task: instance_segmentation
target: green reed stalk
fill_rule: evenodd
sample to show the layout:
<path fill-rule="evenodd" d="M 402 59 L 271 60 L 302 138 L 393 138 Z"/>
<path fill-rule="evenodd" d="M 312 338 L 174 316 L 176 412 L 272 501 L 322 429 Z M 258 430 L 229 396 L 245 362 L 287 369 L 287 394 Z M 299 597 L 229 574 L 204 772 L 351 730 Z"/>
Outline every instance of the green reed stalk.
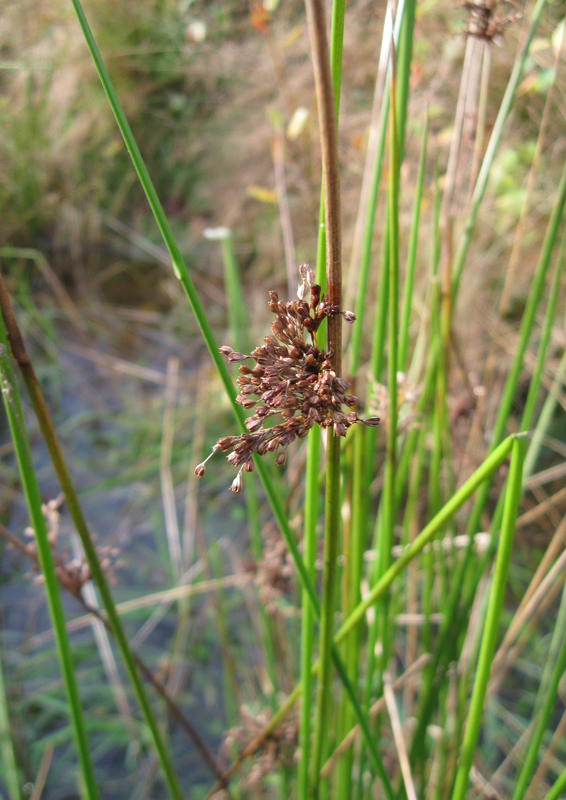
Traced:
<path fill-rule="evenodd" d="M 339 643 L 355 625 L 359 623 L 367 611 L 376 601 L 382 597 L 393 581 L 422 549 L 433 540 L 442 528 L 456 512 L 495 471 L 507 457 L 511 451 L 516 436 L 509 436 L 490 454 L 472 475 L 447 502 L 435 517 L 427 524 L 423 530 L 407 548 L 401 556 L 396 560 L 363 600 L 342 624 L 335 637 L 335 644 Z"/>
<path fill-rule="evenodd" d="M 416 183 L 415 195 L 409 240 L 409 244 L 405 274 L 404 289 L 401 316 L 398 359 L 399 370 L 406 371 L 409 336 L 410 320 L 418 240 L 421 205 L 425 174 L 428 131 L 428 116 L 423 129 L 420 159 Z"/>
<path fill-rule="evenodd" d="M 0 758 L 4 771 L 3 776 L 4 784 L 7 788 L 9 800 L 21 800 L 20 782 L 13 744 L 4 679 L 0 645 Z"/>
<path fill-rule="evenodd" d="M 170 226 L 117 97 L 101 57 L 79 0 L 71 0 L 85 39 L 110 106 L 131 158 L 138 177 L 171 258 L 174 271 L 181 283 L 189 301 L 210 356 L 221 380 L 235 417 L 242 431 L 246 431 L 244 422 L 245 416 L 242 408 L 236 401 L 236 392 L 234 384 L 219 350 L 204 310 L 175 240 Z M 277 524 L 280 529 L 295 564 L 301 585 L 308 594 L 309 600 L 317 617 L 320 612 L 320 605 L 312 582 L 306 569 L 288 520 L 278 491 L 274 485 L 261 458 L 254 456 L 254 463 Z"/>
<path fill-rule="evenodd" d="M 399 153 L 397 133 L 396 90 L 395 54 L 392 46 L 390 102 L 390 156 L 388 198 L 389 255 L 388 300 L 388 356 L 387 361 L 388 389 L 385 472 L 381 506 L 381 528 L 378 549 L 379 576 L 383 575 L 390 566 L 394 534 L 397 432 L 398 417 L 397 400 L 397 378 L 399 279 L 398 181 L 399 177 Z M 387 662 L 389 653 L 385 651 L 388 608 L 387 598 L 383 600 L 379 611 L 381 640 L 384 648 L 379 666 L 381 675 Z"/>
<path fill-rule="evenodd" d="M 551 789 L 544 798 L 544 800 L 560 800 L 566 790 L 566 768 L 561 774 L 554 784 Z"/>
<path fill-rule="evenodd" d="M 555 202 L 546 232 L 521 323 L 518 341 L 504 387 L 491 437 L 490 450 L 502 439 L 515 396 L 524 356 L 534 326 L 536 313 L 544 288 L 545 282 L 553 251 L 559 231 L 566 199 L 566 165 L 565 165 Z M 480 517 L 486 501 L 490 484 L 486 484 L 478 494 L 468 522 L 467 532 L 472 537 L 478 529 Z"/>
<path fill-rule="evenodd" d="M 515 529 L 515 525 L 522 486 L 522 469 L 524 458 L 525 444 L 522 439 L 514 439 L 509 476 L 505 498 L 505 507 L 498 550 L 478 664 L 456 779 L 452 800 L 465 800 L 469 777 L 482 718 L 483 708 L 496 641 Z"/>
<path fill-rule="evenodd" d="M 302 589 L 301 606 L 302 610 L 300 670 L 301 690 L 301 702 L 299 732 L 299 763 L 297 773 L 297 800 L 306 800 L 308 794 L 311 739 L 311 705 L 314 628 L 313 612 L 306 590 Z M 316 527 L 318 516 L 318 474 L 320 455 L 320 430 L 316 425 L 308 434 L 305 488 L 303 535 L 305 565 L 312 583 L 315 584 L 315 565 L 317 540 Z M 344 24 L 345 12 L 345 0 L 333 0 L 330 49 L 330 62 L 336 124 L 339 118 Z M 321 186 L 316 272 L 316 281 L 322 287 L 326 288 L 326 247 L 324 197 L 324 185 Z"/>
<path fill-rule="evenodd" d="M 558 400 L 558 396 L 564 382 L 566 375 L 566 352 L 564 352 L 551 387 L 540 413 L 538 419 L 527 453 L 525 460 L 524 473 L 525 478 L 529 477 L 534 470 L 543 441 L 544 436 L 550 425 Z"/>
<path fill-rule="evenodd" d="M 299 735 L 299 748 L 300 752 L 297 776 L 297 800 L 307 800 L 308 792 L 311 727 L 311 704 L 314 627 L 314 614 L 306 591 L 303 587 L 301 604 L 302 612 L 300 670 L 300 681 L 301 701 Z M 304 515 L 304 549 L 303 554 L 306 568 L 313 583 L 315 579 L 315 565 L 317 540 L 316 527 L 318 516 L 318 475 L 320 444 L 320 430 L 316 426 L 309 433 L 306 468 Z"/>
<path fill-rule="evenodd" d="M 66 693 L 74 738 L 77 750 L 85 794 L 88 800 L 98 800 L 99 796 L 87 739 L 85 723 L 80 700 L 71 648 L 65 625 L 65 620 L 46 523 L 42 510 L 42 503 L 34 467 L 18 390 L 9 354 L 10 348 L 16 357 L 21 351 L 21 343 L 11 335 L 8 343 L 5 319 L 12 314 L 3 281 L 0 275 L 0 376 L 3 399 L 34 534 L 39 562 L 44 579 L 47 601 Z M 19 796 L 19 789 L 13 796 Z"/>
<path fill-rule="evenodd" d="M 324 6 L 321 0 L 305 0 L 314 73 L 321 146 L 324 195 L 326 241 L 326 278 L 329 303 L 342 307 L 342 272 L 339 169 L 334 99 L 328 47 L 326 36 Z M 341 494 L 340 489 L 340 439 L 330 427 L 327 431 L 327 451 L 325 517 L 319 657 L 321 664 L 318 678 L 313 747 L 310 780 L 310 793 L 318 799 L 320 791 L 319 775 L 326 738 L 326 731 L 331 695 L 331 658 L 336 570 L 340 529 Z M 342 358 L 341 315 L 335 315 L 328 320 L 328 349 L 332 354 L 334 370 L 337 376 L 341 375 Z"/>
<path fill-rule="evenodd" d="M 537 398 L 540 387 L 553 327 L 557 304 L 559 298 L 562 278 L 566 261 L 566 231 L 563 236 L 551 285 L 540 338 L 535 366 L 531 379 L 522 417 L 520 430 L 524 431 L 530 429 L 534 415 Z"/>
<path fill-rule="evenodd" d="M 250 346 L 248 331 L 249 323 L 237 264 L 234 252 L 232 232 L 226 228 L 226 234 L 221 238 L 222 258 L 226 292 L 226 301 L 230 329 L 237 351 L 248 353 Z"/>
<path fill-rule="evenodd" d="M 559 617 L 553 635 L 547 668 L 552 664 L 551 668 L 543 673 L 539 695 L 544 698 L 534 729 L 531 735 L 527 751 L 522 761 L 522 765 L 511 800 L 521 800 L 525 797 L 530 778 L 535 765 L 541 744 L 552 714 L 559 689 L 559 685 L 566 669 L 566 636 L 563 628 L 558 628 Z M 561 636 L 562 641 L 553 663 L 552 658 L 553 645 L 559 642 Z M 547 679 L 547 671 L 550 673 Z"/>
<path fill-rule="evenodd" d="M 345 529 L 343 550 L 344 564 L 342 576 L 343 588 L 342 613 L 345 618 L 361 600 L 360 590 L 362 575 L 364 540 L 364 534 L 367 528 L 367 493 L 364 489 L 363 478 L 364 427 L 357 424 L 351 433 L 352 445 L 349 452 L 350 460 L 350 478 L 348 488 L 350 495 L 350 515 L 349 524 Z M 348 671 L 348 675 L 353 685 L 357 685 L 360 644 L 359 631 L 353 630 L 342 644 L 342 654 Z M 350 748 L 339 759 L 336 769 L 336 797 L 351 797 L 352 770 L 354 751 Z M 339 723 L 336 727 L 337 740 L 341 740 L 354 725 L 352 710 L 347 702 L 347 698 L 343 696 L 339 710 Z"/>
<path fill-rule="evenodd" d="M 251 352 L 248 321 L 238 266 L 234 252 L 232 232 L 228 229 L 222 229 L 216 234 L 221 240 L 225 289 L 231 337 L 236 351 L 247 353 Z M 261 560 L 263 548 L 256 478 L 251 472 L 247 477 L 247 484 L 245 496 L 247 521 L 250 533 L 251 552 L 256 561 Z M 269 696 L 273 710 L 276 706 L 276 698 L 277 686 L 273 635 L 268 616 L 263 604 L 259 604 L 259 617 L 263 648 L 272 689 Z"/>

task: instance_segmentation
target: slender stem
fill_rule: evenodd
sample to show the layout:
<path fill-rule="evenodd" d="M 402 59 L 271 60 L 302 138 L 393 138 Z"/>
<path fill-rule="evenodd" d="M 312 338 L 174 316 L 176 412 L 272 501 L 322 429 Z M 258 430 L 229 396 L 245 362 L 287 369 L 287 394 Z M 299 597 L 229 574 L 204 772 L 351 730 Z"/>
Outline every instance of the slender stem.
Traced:
<path fill-rule="evenodd" d="M 428 131 L 428 116 L 423 129 L 420 160 L 418 170 L 411 228 L 409 241 L 401 317 L 398 362 L 400 370 L 406 371 L 410 319 L 418 241 L 420 214 L 425 172 Z"/>
<path fill-rule="evenodd" d="M 363 600 L 343 623 L 335 637 L 335 642 L 339 643 L 353 626 L 359 623 L 367 611 L 384 593 L 390 586 L 393 581 L 422 549 L 434 538 L 446 523 L 466 501 L 495 471 L 508 456 L 512 448 L 515 437 L 510 436 L 492 453 L 450 499 L 408 547 L 400 557 L 396 560 Z"/>
<path fill-rule="evenodd" d="M 333 649 L 342 642 L 352 628 L 363 619 L 368 609 L 379 600 L 405 568 L 433 539 L 459 509 L 464 505 L 483 482 L 489 478 L 508 456 L 512 449 L 516 436 L 510 436 L 486 459 L 405 550 L 402 556 L 397 559 L 368 595 L 346 619 L 334 638 Z M 244 760 L 255 752 L 291 709 L 300 695 L 301 686 L 299 684 L 280 707 L 277 712 L 260 734 L 248 745 L 237 760 L 222 777 L 227 778 Z M 372 738 L 366 734 L 367 722 L 365 715 L 358 715 L 365 741 L 371 752 Z M 319 671 L 321 661 L 317 661 L 312 668 L 313 674 Z M 335 664 L 339 672 L 344 668 L 339 659 L 335 658 Z M 388 786 L 388 782 L 384 782 L 387 796 L 391 796 Z M 220 786 L 219 783 L 207 797 L 208 800 Z"/>
<path fill-rule="evenodd" d="M 130 679 L 153 740 L 171 795 L 176 799 L 181 800 L 182 794 L 169 754 L 139 675 L 107 582 L 82 511 L 78 497 L 66 465 L 63 454 L 34 370 L 28 355 L 2 279 L 0 274 L 0 304 L 10 343 L 12 353 L 19 366 L 51 460 L 66 501 L 73 522 L 81 540 L 93 579 L 98 589 Z"/>
<path fill-rule="evenodd" d="M 467 790 L 470 769 L 472 764 L 482 718 L 483 708 L 500 619 L 515 528 L 515 523 L 521 494 L 525 441 L 517 438 L 514 442 L 505 502 L 505 509 L 497 557 L 479 658 L 459 765 L 452 800 L 464 800 Z"/>
<path fill-rule="evenodd" d="M 330 304 L 342 308 L 342 273 L 339 169 L 333 88 L 327 40 L 323 0 L 306 0 L 306 6 L 314 74 L 321 145 L 325 215 L 326 249 L 326 286 Z M 321 664 L 318 680 L 310 792 L 316 799 L 319 795 L 319 776 L 322 760 L 329 707 L 331 672 L 331 647 L 332 643 L 336 563 L 340 530 L 340 439 L 329 427 L 327 439 L 327 457 L 324 547 L 319 655 Z M 340 377 L 342 361 L 341 316 L 337 314 L 328 319 L 328 345 L 336 375 Z"/>
<path fill-rule="evenodd" d="M 21 781 L 18 771 L 10 723 L 3 671 L 1 645 L 0 647 L 0 761 L 3 765 L 4 782 L 8 792 L 9 800 L 21 800 L 21 794 L 20 787 Z"/>
<path fill-rule="evenodd" d="M 27 366 L 31 366 L 19 330 L 14 334 L 15 321 L 3 280 L 0 274 L 0 377 L 3 398 L 35 538 L 39 562 L 44 579 L 49 611 L 69 707 L 73 733 L 78 754 L 86 797 L 90 800 L 98 800 L 98 792 L 86 734 L 86 728 L 78 690 L 72 653 L 65 625 L 65 619 L 57 581 L 54 561 L 42 508 L 42 504 L 17 388 L 9 356 L 8 343 L 14 357 L 23 361 Z"/>
<path fill-rule="evenodd" d="M 490 451 L 502 440 L 509 414 L 513 404 L 526 350 L 534 325 L 536 312 L 541 299 L 555 243 L 560 229 L 560 225 L 566 201 L 566 164 L 563 171 L 556 199 L 547 228 L 521 323 L 519 338 L 505 384 L 491 436 Z M 476 498 L 468 523 L 467 533 L 472 536 L 477 532 L 481 514 L 485 505 L 490 483 L 486 483 Z"/>
<path fill-rule="evenodd" d="M 551 789 L 545 797 L 544 800 L 559 800 L 563 795 L 563 793 L 566 789 L 566 768 L 564 770 L 551 788 Z"/>
<path fill-rule="evenodd" d="M 301 642 L 301 704 L 299 734 L 299 747 L 300 753 L 297 778 L 297 800 L 306 800 L 308 794 L 311 724 L 312 655 L 314 635 L 313 612 L 306 592 L 303 588 L 301 601 L 302 613 Z M 307 451 L 304 517 L 304 558 L 306 568 L 313 583 L 315 579 L 315 565 L 317 538 L 316 527 L 318 516 L 318 474 L 320 455 L 320 429 L 316 425 L 309 433 Z M 345 4 L 345 0 L 333 0 L 331 31 L 330 56 L 336 125 L 339 116 Z M 321 188 L 316 271 L 316 281 L 322 286 L 326 287 L 326 250 L 324 188 L 324 182 Z"/>

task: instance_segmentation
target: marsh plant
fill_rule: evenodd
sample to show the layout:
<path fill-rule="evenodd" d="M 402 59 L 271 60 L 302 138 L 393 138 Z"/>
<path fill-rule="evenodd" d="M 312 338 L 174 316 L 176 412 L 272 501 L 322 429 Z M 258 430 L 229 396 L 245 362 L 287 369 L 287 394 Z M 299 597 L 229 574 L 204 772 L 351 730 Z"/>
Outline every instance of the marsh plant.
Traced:
<path fill-rule="evenodd" d="M 242 471 L 252 472 L 254 468 L 253 456 L 276 452 L 275 463 L 281 467 L 286 463 L 286 448 L 296 439 L 305 438 L 315 423 L 322 429 L 331 428 L 336 436 L 345 437 L 349 428 L 358 421 L 375 428 L 379 423 L 379 417 L 360 419 L 356 411 L 343 412 L 343 406 L 353 409 L 357 404 L 357 398 L 347 393 L 349 382 L 338 377 L 332 367 L 332 354 L 318 348 L 317 332 L 325 318 L 340 315 L 351 324 L 356 320 L 352 312 L 344 311 L 329 303 L 327 295 L 321 296 L 321 286 L 315 283 L 315 273 L 303 264 L 299 269 L 302 281 L 299 286 L 298 300 L 285 303 L 280 300 L 277 291 L 271 291 L 267 309 L 277 316 L 271 326 L 272 334 L 265 337 L 264 344 L 256 348 L 248 355 L 236 352 L 226 344 L 218 349 L 231 362 L 240 363 L 237 382 L 240 392 L 235 400 L 246 410 L 255 409 L 254 414 L 245 420 L 246 434 L 221 437 L 215 445 L 210 456 L 194 469 L 198 477 L 205 475 L 205 463 L 217 451 L 228 452 L 227 460 L 239 470 L 231 486 L 233 492 L 242 491 Z M 268 426 L 274 414 L 284 420 L 279 424 Z M 254 361 L 253 367 L 240 362 Z"/>
<path fill-rule="evenodd" d="M 189 485 L 185 529 L 196 532 L 190 548 L 181 542 L 168 459 L 161 466 L 171 583 L 161 601 L 177 604 L 172 649 L 154 669 L 126 634 L 102 555 L 97 550 L 6 286 L 0 278 L 0 366 L 3 398 L 36 545 L 28 554 L 41 566 L 77 759 L 66 758 L 84 798 L 111 797 L 100 783 L 94 735 L 77 677 L 78 655 L 68 631 L 59 591 L 69 589 L 50 540 L 15 369 L 16 363 L 86 560 L 80 567 L 96 588 L 100 610 L 81 583 L 73 593 L 113 642 L 123 665 L 120 725 L 131 742 L 143 741 L 138 760 L 144 771 L 131 796 L 242 797 L 462 800 L 473 797 L 559 800 L 566 791 L 565 718 L 560 685 L 566 666 L 564 558 L 563 327 L 555 322 L 564 302 L 566 167 L 556 186 L 554 164 L 566 141 L 551 104 L 563 109 L 564 22 L 558 5 L 536 0 L 518 14 L 506 14 L 494 3 L 467 2 L 458 102 L 444 129 L 418 104 L 419 52 L 427 48 L 418 31 L 432 11 L 411 0 L 371 8 L 379 16 L 382 40 L 357 218 L 347 278 L 343 281 L 341 181 L 347 171 L 339 156 L 343 36 L 369 4 L 334 0 L 328 27 L 324 0 L 308 0 L 301 24 L 312 60 L 318 123 L 306 131 L 304 110 L 286 130 L 275 112 L 274 168 L 287 265 L 269 286 L 290 282 L 294 246 L 284 182 L 283 141 L 296 142 L 301 169 L 320 162 L 322 175 L 316 265 L 302 265 L 297 299 L 282 300 L 276 290 L 269 292 L 271 331 L 255 349 L 249 339 L 268 324 L 250 312 L 250 290 L 238 269 L 230 230 L 221 229 L 230 343 L 220 347 L 121 106 L 79 0 L 71 0 L 84 39 L 179 281 L 188 300 L 217 376 L 200 375 L 189 403 L 200 411 Z M 199 675 L 198 645 L 188 633 L 194 608 L 188 598 L 199 591 L 211 593 L 214 624 L 196 628 L 197 635 L 215 633 L 220 654 L 225 733 L 211 744 L 207 722 L 193 713 L 186 673 Z M 229 507 L 244 513 L 250 548 L 243 561 L 231 542 L 206 540 L 195 521 L 215 493 L 217 471 L 226 503 L 223 466 L 206 467 L 214 453 L 224 453 L 235 473 Z M 519 119 L 529 90 L 544 79 L 544 103 L 522 189 L 501 166 L 514 143 L 510 118 Z M 0 701 L 2 784 L 11 800 L 22 800 L 24 768 L 14 737 L 9 705 Z M 265 1 L 251 8 L 251 25 L 265 40 L 285 102 L 291 97 L 275 30 L 279 4 Z M 219 380 L 234 416 L 207 428 L 206 394 Z M 173 731 L 181 731 L 209 776 L 205 787 L 180 768 L 186 747 L 173 746 Z M 484 298 L 469 296 L 487 252 L 497 257 Z M 521 313 L 513 318 L 511 302 L 522 250 L 527 254 L 521 277 L 527 289 Z M 494 72 L 494 41 L 509 38 L 515 45 L 509 64 Z M 164 441 L 172 444 L 171 403 L 174 368 L 167 381 Z M 213 452 L 194 469 L 206 442 Z M 543 77 L 534 56 L 546 51 Z M 226 365 L 239 365 L 236 386 Z M 199 503 L 193 472 L 203 480 Z M 534 190 L 543 175 L 544 198 Z M 547 516 L 536 537 L 531 527 Z M 128 712 L 135 699 L 140 716 Z"/>

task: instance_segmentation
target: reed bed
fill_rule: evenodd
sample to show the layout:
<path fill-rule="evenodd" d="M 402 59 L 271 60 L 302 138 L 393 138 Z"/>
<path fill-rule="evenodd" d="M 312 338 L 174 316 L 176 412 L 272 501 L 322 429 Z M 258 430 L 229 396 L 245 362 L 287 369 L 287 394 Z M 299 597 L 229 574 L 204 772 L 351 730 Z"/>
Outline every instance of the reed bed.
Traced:
<path fill-rule="evenodd" d="M 102 797 L 86 710 L 77 682 L 77 657 L 59 592 L 70 592 L 98 627 L 97 643 L 129 740 L 144 740 L 145 796 L 322 798 L 456 800 L 475 797 L 556 800 L 564 793 L 566 752 L 560 735 L 564 720 L 561 681 L 566 665 L 562 463 L 536 473 L 544 447 L 564 457 L 565 447 L 550 430 L 558 404 L 563 412 L 564 359 L 557 365 L 564 292 L 566 173 L 551 176 L 536 254 L 520 323 L 510 323 L 507 314 L 517 260 L 527 232 L 534 171 L 541 166 L 548 100 L 507 269 L 501 266 L 500 285 L 481 310 L 492 335 L 481 377 L 467 367 L 469 345 L 457 317 L 467 318 L 467 275 L 474 272 L 482 209 L 541 20 L 550 11 L 545 0 L 528 4 L 519 18 L 505 19 L 496 5 L 467 2 L 467 37 L 447 162 L 436 151 L 431 108 L 414 114 L 410 72 L 418 42 L 418 15 L 428 13 L 409 0 L 383 7 L 381 54 L 350 269 L 344 268 L 339 145 L 343 38 L 349 12 L 343 0 L 333 0 L 330 21 L 323 0 L 305 0 L 311 54 L 321 171 L 318 245 L 310 266 L 297 266 L 298 297 L 281 298 L 273 286 L 267 309 L 276 317 L 264 340 L 253 342 L 249 298 L 228 227 L 206 231 L 222 258 L 227 312 L 227 338 L 219 342 L 123 110 L 80 1 L 71 0 L 79 27 L 166 249 L 172 269 L 187 298 L 215 374 L 203 370 L 188 401 L 196 408 L 192 456 L 196 473 L 188 478 L 184 527 L 179 520 L 172 467 L 179 362 L 168 364 L 159 472 L 165 522 L 163 552 L 171 576 L 170 589 L 129 604 L 116 603 L 61 447 L 4 281 L 0 277 L 0 369 L 5 407 L 37 550 L 30 550 L 3 527 L 2 537 L 40 563 L 65 691 L 77 760 L 71 758 L 80 797 Z M 212 751 L 205 723 L 184 706 L 183 683 L 193 663 L 192 603 L 198 594 L 208 595 L 220 660 L 226 729 L 221 754 Z M 93 589 L 53 558 L 20 396 L 23 383 L 84 555 Z M 234 468 L 232 504 L 243 491 L 246 533 L 253 570 L 246 572 L 231 541 L 206 542 L 195 522 L 205 497 L 220 490 L 214 475 L 222 451 Z M 273 150 L 283 237 L 278 285 L 290 285 L 290 257 L 301 246 L 291 230 L 283 167 L 285 138 L 279 129 Z M 0 756 L 9 800 L 23 798 L 21 774 L 0 672 Z M 173 604 L 176 629 L 165 678 L 146 665 L 143 642 Z M 520 29 L 515 57 L 495 113 L 490 82 L 494 44 L 512 24 Z M 174 726 L 183 731 L 207 770 L 210 785 L 194 787 L 171 744 Z M 231 586 L 240 594 L 253 662 L 232 642 Z M 208 459 L 202 454 L 212 435 L 207 406 L 221 390 L 231 411 Z M 520 535 L 530 520 L 547 513 L 554 531 L 543 553 Z M 131 642 L 121 618 L 149 603 L 158 607 Z M 265 36 L 276 66 L 278 56 L 269 32 L 271 5 L 254 5 L 251 23 Z M 564 20 L 556 20 L 555 61 L 547 76 L 549 98 L 560 78 Z M 505 709 L 510 687 L 521 696 L 521 680 L 536 686 L 520 700 L 521 718 Z M 400 201 L 410 174 L 414 201 L 408 216 Z M 408 129 L 419 143 L 417 161 L 409 162 Z M 520 650 L 528 647 L 540 660 L 530 671 Z M 503 348 L 507 351 L 504 371 L 494 365 Z"/>

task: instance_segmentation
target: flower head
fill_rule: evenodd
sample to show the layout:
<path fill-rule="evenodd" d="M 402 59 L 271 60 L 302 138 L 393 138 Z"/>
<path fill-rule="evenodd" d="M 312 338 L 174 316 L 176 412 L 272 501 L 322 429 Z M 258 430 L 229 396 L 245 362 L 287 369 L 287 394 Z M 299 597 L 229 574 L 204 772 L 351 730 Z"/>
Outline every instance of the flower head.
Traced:
<path fill-rule="evenodd" d="M 254 413 L 245 422 L 247 432 L 240 435 L 221 437 L 213 449 L 225 452 L 230 463 L 239 470 L 231 490 L 239 492 L 242 486 L 241 473 L 254 471 L 253 456 L 279 451 L 275 460 L 278 465 L 284 465 L 286 447 L 297 438 L 304 438 L 315 423 L 322 428 L 332 428 L 336 435 L 345 436 L 348 428 L 358 421 L 374 426 L 380 423 L 378 418 L 360 419 L 354 409 L 358 400 L 347 393 L 349 382 L 337 376 L 332 367 L 332 354 L 318 348 L 317 332 L 323 319 L 340 313 L 348 323 L 356 319 L 351 312 L 343 312 L 336 306 L 329 303 L 327 295 L 321 295 L 321 287 L 314 283 L 314 273 L 305 264 L 298 268 L 301 276 L 297 300 L 284 303 L 275 291 L 270 292 L 267 307 L 275 316 L 270 335 L 266 336 L 263 343 L 248 355 L 236 352 L 224 344 L 219 351 L 231 362 L 240 363 L 239 369 L 237 402 L 247 409 L 254 409 Z M 204 473 L 204 462 L 194 470 L 199 477 Z M 269 428 L 268 423 L 275 415 L 281 420 Z"/>

